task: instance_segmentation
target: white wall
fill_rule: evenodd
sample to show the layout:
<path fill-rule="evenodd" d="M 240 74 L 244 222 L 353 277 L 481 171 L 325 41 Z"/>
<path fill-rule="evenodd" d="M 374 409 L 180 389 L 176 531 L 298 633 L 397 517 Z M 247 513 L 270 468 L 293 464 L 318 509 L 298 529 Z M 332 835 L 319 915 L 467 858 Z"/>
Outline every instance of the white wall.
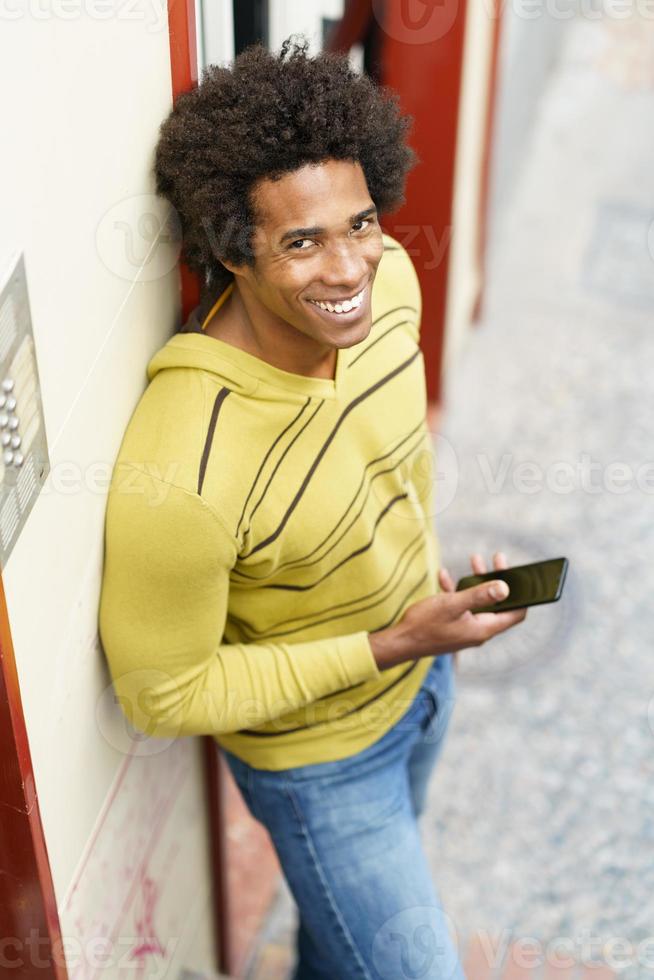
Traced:
<path fill-rule="evenodd" d="M 520 4 L 507 4 L 504 10 L 503 37 L 501 48 L 497 119 L 492 188 L 492 232 L 502 233 L 502 217 L 508 212 L 538 113 L 541 95 L 546 89 L 548 77 L 560 56 L 570 19 L 556 16 L 557 5 L 539 5 L 526 17 Z"/>
<path fill-rule="evenodd" d="M 198 63 L 199 69 L 209 64 L 227 64 L 234 58 L 234 34 L 233 3 L 222 0 L 217 3 L 211 1 L 195 0 L 198 49 Z M 197 77 L 201 77 L 200 69 Z"/>
<path fill-rule="evenodd" d="M 457 142 L 456 173 L 443 365 L 445 398 L 449 374 L 472 336 L 471 319 L 481 280 L 477 258 L 478 224 L 489 77 L 494 26 L 491 0 L 469 0 L 467 11 L 462 90 Z M 557 19 L 544 10 L 527 17 L 517 5 L 501 4 L 502 20 L 498 78 L 488 200 L 488 249 L 494 236 L 502 234 L 502 219 L 519 178 L 522 161 L 546 79 L 561 50 L 567 19 Z"/>
<path fill-rule="evenodd" d="M 103 977 L 123 976 L 117 961 L 136 949 L 140 927 L 152 932 L 153 946 L 135 951 L 148 976 L 163 975 L 170 962 L 211 968 L 205 814 L 199 740 L 185 739 L 150 756 L 128 754 L 138 746 L 125 730 L 122 712 L 113 701 L 109 675 L 96 639 L 106 485 L 126 423 L 145 385 L 145 364 L 177 326 L 180 299 L 176 248 L 158 240 L 163 203 L 153 200 L 150 170 L 158 126 L 172 104 L 166 3 L 101 4 L 68 2 L 58 5 L 15 3 L 3 5 L 0 44 L 5 139 L 0 164 L 0 268 L 14 250 L 24 251 L 52 470 L 3 574 L 37 793 L 72 979 L 97 975 L 84 957 L 100 950 L 75 948 L 75 940 L 110 937 L 113 965 L 100 972 Z"/>
<path fill-rule="evenodd" d="M 339 18 L 343 15 L 344 0 L 270 0 L 269 11 L 269 41 L 271 50 L 278 50 L 283 40 L 290 34 L 296 32 L 304 33 L 310 41 L 310 53 L 315 54 L 321 50 L 322 35 L 321 31 L 322 17 Z"/>

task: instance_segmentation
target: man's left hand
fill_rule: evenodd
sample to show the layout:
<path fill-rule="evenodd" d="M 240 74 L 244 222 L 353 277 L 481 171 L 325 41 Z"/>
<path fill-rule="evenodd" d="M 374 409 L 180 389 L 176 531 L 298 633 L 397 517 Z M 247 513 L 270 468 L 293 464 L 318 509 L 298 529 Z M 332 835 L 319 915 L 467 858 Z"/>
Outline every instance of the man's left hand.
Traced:
<path fill-rule="evenodd" d="M 455 591 L 456 587 L 454 582 L 450 574 L 446 568 L 442 567 L 439 571 L 439 583 L 442 591 L 446 591 L 450 592 Z M 470 556 L 471 567 L 474 574 L 484 574 L 487 570 L 483 557 L 479 553 L 475 553 Z M 506 569 L 508 566 L 506 555 L 502 552 L 497 551 L 493 557 L 493 569 Z M 458 672 L 458 655 L 460 651 L 454 651 L 454 662 L 455 668 Z"/>

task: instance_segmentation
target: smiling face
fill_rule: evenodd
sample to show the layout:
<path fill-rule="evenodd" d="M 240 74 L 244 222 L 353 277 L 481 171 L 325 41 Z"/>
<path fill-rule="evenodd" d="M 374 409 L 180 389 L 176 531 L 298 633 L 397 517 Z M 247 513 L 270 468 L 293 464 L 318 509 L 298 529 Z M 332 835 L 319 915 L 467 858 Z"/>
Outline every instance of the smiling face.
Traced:
<path fill-rule="evenodd" d="M 260 341 L 277 343 L 288 350 L 294 345 L 300 345 L 305 356 L 323 354 L 326 348 L 350 347 L 366 338 L 372 326 L 371 297 L 372 285 L 383 251 L 382 233 L 362 168 L 357 162 L 331 160 L 315 165 L 307 165 L 274 181 L 267 179 L 257 183 L 252 195 L 257 224 L 253 239 L 255 266 L 230 267 L 236 276 L 243 302 L 255 333 Z"/>

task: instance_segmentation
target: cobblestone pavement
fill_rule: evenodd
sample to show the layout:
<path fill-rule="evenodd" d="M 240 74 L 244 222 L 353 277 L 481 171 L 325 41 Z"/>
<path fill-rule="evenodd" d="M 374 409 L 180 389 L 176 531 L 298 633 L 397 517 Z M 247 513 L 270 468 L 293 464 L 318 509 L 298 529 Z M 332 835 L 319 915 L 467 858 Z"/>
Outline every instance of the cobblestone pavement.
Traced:
<path fill-rule="evenodd" d="M 465 958 L 472 934 L 492 937 L 495 950 L 531 937 L 531 949 L 552 959 L 557 938 L 574 961 L 604 961 L 626 980 L 654 978 L 654 628 L 654 468 L 652 453 L 654 326 L 654 71 L 635 70 L 653 64 L 651 24 L 645 42 L 617 20 L 607 24 L 587 18 L 570 25 L 564 55 L 544 92 L 525 162 L 508 211 L 493 222 L 486 311 L 449 380 L 443 433 L 434 437 L 437 457 L 436 521 L 443 562 L 456 577 L 469 571 L 469 554 L 504 549 L 511 565 L 566 554 L 571 564 L 563 598 L 556 604 L 534 608 L 514 631 L 459 655 L 459 695 L 445 751 L 432 780 L 423 830 L 430 865 Z M 279 980 L 290 975 L 295 909 L 283 881 L 248 980 Z M 475 971 L 475 977 L 509 976 L 505 960 Z"/>

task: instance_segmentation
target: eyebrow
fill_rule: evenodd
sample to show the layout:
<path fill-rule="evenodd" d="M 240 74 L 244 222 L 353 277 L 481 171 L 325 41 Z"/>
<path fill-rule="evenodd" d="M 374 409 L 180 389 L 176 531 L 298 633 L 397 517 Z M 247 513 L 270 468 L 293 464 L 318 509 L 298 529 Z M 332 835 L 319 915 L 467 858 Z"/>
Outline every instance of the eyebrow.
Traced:
<path fill-rule="evenodd" d="M 283 233 L 279 240 L 280 244 L 288 240 L 294 240 L 321 234 L 327 229 L 317 226 L 312 227 L 298 228 L 289 230 Z M 376 206 L 372 206 L 349 217 L 349 223 L 354 223 L 378 212 Z"/>

